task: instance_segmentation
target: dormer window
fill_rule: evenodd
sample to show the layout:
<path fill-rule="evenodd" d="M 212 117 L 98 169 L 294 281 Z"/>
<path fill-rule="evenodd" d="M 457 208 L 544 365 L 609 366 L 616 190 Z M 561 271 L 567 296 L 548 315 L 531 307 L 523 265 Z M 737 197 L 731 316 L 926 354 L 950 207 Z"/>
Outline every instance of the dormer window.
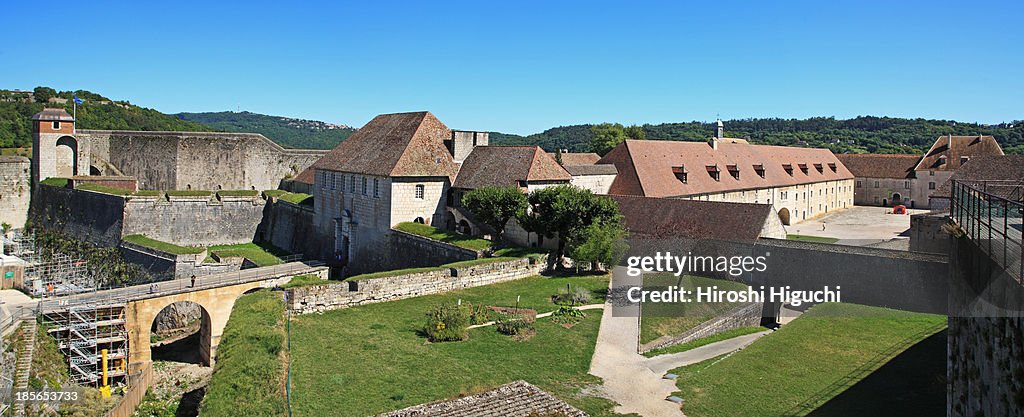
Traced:
<path fill-rule="evenodd" d="M 717 166 L 718 165 L 709 165 L 707 166 L 706 167 L 707 171 L 712 178 L 716 181 L 720 181 L 720 172 Z"/>
<path fill-rule="evenodd" d="M 945 155 L 943 155 L 939 157 L 938 164 L 940 165 L 944 165 L 947 163 L 947 159 Z"/>
<path fill-rule="evenodd" d="M 820 173 L 823 173 L 823 165 L 820 163 L 815 163 L 814 166 L 816 170 Z"/>
<path fill-rule="evenodd" d="M 757 164 L 753 165 L 753 167 L 754 171 L 755 169 L 756 174 L 762 178 L 765 178 L 765 170 L 763 165 L 761 164 Z"/>
<path fill-rule="evenodd" d="M 791 164 L 782 164 L 783 168 L 786 172 L 788 174 L 792 176 L 793 174 L 793 168 Z"/>
<path fill-rule="evenodd" d="M 809 169 L 808 168 L 807 164 L 803 163 L 799 164 L 798 165 L 799 169 L 805 174 L 808 174 Z"/>
<path fill-rule="evenodd" d="M 672 167 L 672 171 L 675 176 L 681 183 L 686 184 L 688 181 L 688 176 L 684 166 L 676 166 Z"/>
<path fill-rule="evenodd" d="M 970 157 L 968 156 L 961 156 L 960 159 L 960 165 L 964 165 L 965 164 L 969 161 Z"/>
<path fill-rule="evenodd" d="M 837 172 L 837 165 L 834 163 L 828 163 L 828 166 L 832 172 Z"/>
<path fill-rule="evenodd" d="M 735 179 L 739 180 L 740 176 L 740 173 L 737 165 L 727 165 L 727 168 L 730 173 Z"/>

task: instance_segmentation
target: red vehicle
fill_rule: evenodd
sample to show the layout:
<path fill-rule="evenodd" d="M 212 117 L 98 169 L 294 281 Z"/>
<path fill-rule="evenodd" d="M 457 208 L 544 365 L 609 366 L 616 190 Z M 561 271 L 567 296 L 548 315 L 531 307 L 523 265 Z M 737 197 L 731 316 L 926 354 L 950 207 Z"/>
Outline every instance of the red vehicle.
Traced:
<path fill-rule="evenodd" d="M 893 207 L 893 209 L 892 213 L 895 214 L 907 214 L 907 210 L 906 206 L 902 205 L 897 205 Z"/>

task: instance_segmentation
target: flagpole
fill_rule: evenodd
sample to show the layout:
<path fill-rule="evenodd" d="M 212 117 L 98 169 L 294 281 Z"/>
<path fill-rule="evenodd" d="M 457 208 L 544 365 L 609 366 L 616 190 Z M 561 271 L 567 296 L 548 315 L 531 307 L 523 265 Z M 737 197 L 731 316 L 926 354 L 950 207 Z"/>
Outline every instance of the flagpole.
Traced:
<path fill-rule="evenodd" d="M 73 129 L 73 134 L 76 134 L 77 126 L 77 96 L 73 96 L 73 125 L 72 123 Z"/>

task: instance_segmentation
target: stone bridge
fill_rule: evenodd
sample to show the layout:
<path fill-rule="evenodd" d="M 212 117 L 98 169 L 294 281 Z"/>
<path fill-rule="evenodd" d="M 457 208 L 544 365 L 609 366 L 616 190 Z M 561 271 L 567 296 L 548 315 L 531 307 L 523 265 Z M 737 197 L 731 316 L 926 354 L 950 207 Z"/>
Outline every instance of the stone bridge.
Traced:
<path fill-rule="evenodd" d="M 236 300 L 243 294 L 263 288 L 272 288 L 286 283 L 296 276 L 313 274 L 326 280 L 329 268 L 315 263 L 292 262 L 280 265 L 242 270 L 229 273 L 209 275 L 198 278 L 193 288 L 189 279 L 182 279 L 107 290 L 53 299 L 40 303 L 39 310 L 43 313 L 95 306 L 125 306 L 125 326 L 128 336 L 128 363 L 152 362 L 150 343 L 151 329 L 158 314 L 165 308 L 177 302 L 193 302 L 201 306 L 200 341 L 199 351 L 202 363 L 207 366 L 212 365 L 219 342 Z"/>

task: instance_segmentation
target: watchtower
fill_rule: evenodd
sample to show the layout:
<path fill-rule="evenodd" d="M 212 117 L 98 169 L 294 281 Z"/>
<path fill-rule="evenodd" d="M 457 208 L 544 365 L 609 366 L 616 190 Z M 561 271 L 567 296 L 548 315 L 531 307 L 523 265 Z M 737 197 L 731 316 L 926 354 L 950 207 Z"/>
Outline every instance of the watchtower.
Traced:
<path fill-rule="evenodd" d="M 75 119 L 63 109 L 46 109 L 32 116 L 33 124 L 33 141 L 32 182 L 34 186 L 46 178 L 55 177 L 69 178 L 78 175 L 88 175 L 90 163 L 90 149 L 88 141 L 80 141 L 75 134 Z"/>

